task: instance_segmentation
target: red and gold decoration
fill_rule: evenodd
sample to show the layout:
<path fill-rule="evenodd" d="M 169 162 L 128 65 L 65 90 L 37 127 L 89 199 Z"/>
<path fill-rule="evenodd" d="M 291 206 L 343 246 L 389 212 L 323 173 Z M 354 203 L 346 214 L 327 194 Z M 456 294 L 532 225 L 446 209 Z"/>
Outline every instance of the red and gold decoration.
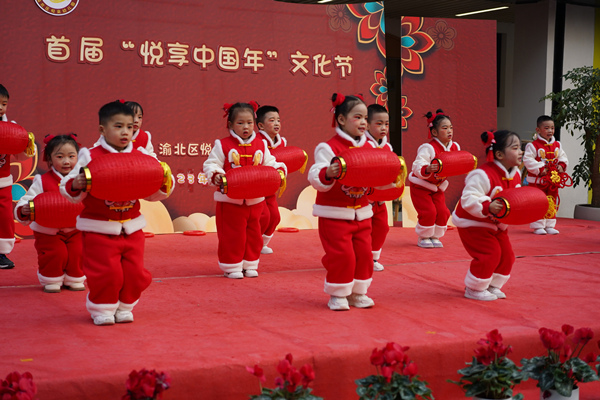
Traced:
<path fill-rule="evenodd" d="M 397 199 L 401 197 L 404 191 L 405 185 L 405 181 L 408 174 L 408 171 L 406 163 L 403 157 L 399 156 L 398 158 L 401 164 L 401 169 L 395 181 L 393 186 L 385 189 L 381 189 L 373 188 L 372 192 L 368 195 L 369 201 L 392 201 Z"/>
<path fill-rule="evenodd" d="M 232 199 L 247 199 L 263 197 L 273 195 L 281 188 L 280 195 L 285 189 L 286 179 L 284 173 L 271 167 L 258 165 L 260 166 L 249 166 L 241 168 L 235 168 L 230 170 L 223 176 L 220 188 L 221 193 L 225 194 Z"/>
<path fill-rule="evenodd" d="M 544 192 L 537 188 L 526 186 L 522 187 L 509 189 L 503 191 L 496 197 L 492 200 L 500 200 L 503 204 L 503 209 L 498 213 L 493 216 L 505 224 L 512 225 L 528 224 L 543 218 L 548 209 L 548 200 Z"/>
<path fill-rule="evenodd" d="M 39 194 L 29 202 L 31 212 L 30 219 L 45 227 L 61 229 L 64 228 L 75 227 L 76 223 L 76 219 L 83 209 L 83 203 L 73 203 L 69 201 L 58 192 L 45 192 Z"/>
<path fill-rule="evenodd" d="M 29 132 L 29 133 L 21 126 L 12 122 L 0 121 L 0 154 L 17 154 L 25 152 L 30 157 L 35 154 L 35 139 L 33 133 Z"/>
<path fill-rule="evenodd" d="M 345 185 L 359 187 L 368 187 L 385 186 L 396 180 L 402 169 L 402 164 L 398 157 L 392 152 L 383 149 L 369 148 L 352 148 L 342 152 L 339 156 L 333 158 L 332 163 L 340 164 L 340 172 L 335 178 Z"/>
<path fill-rule="evenodd" d="M 308 157 L 305 151 L 299 147 L 293 146 L 288 146 L 286 147 L 281 146 L 271 149 L 271 154 L 275 157 L 277 161 L 282 163 L 286 165 L 288 174 L 299 170 L 303 174 L 307 163 Z"/>
<path fill-rule="evenodd" d="M 558 160 L 554 160 L 547 163 L 546 168 L 548 172 L 544 175 L 536 177 L 535 185 L 548 192 L 548 198 L 549 206 L 546 214 L 544 218 L 551 219 L 555 217 L 560 204 L 560 198 L 558 192 L 559 189 L 572 186 L 573 182 L 571 176 L 564 172 L 558 171 Z"/>
<path fill-rule="evenodd" d="M 476 157 L 467 151 L 460 151 L 443 152 L 436 158 L 432 160 L 432 165 L 438 165 L 439 167 L 436 175 L 440 177 L 447 177 L 465 174 L 477 168 L 478 161 Z"/>

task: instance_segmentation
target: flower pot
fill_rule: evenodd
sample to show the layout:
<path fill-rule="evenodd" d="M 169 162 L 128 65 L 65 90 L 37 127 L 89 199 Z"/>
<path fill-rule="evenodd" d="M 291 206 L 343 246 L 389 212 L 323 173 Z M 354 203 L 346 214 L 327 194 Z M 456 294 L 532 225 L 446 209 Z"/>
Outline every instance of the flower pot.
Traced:
<path fill-rule="evenodd" d="M 570 397 L 565 397 L 559 394 L 554 390 L 549 390 L 545 392 L 541 392 L 540 396 L 540 400 L 579 400 L 579 388 L 574 388 Z M 549 394 L 548 398 L 544 396 Z"/>
<path fill-rule="evenodd" d="M 574 210 L 574 218 L 579 219 L 595 221 L 600 221 L 600 207 L 594 207 L 588 204 L 576 204 Z"/>

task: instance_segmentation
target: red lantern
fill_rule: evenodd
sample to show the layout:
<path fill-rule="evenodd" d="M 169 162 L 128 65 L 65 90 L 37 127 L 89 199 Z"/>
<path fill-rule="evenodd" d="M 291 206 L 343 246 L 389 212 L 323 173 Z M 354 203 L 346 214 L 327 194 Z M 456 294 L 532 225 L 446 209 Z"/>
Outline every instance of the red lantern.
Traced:
<path fill-rule="evenodd" d="M 377 201 L 392 201 L 397 199 L 401 197 L 404 191 L 405 186 L 403 184 L 400 188 L 396 187 L 380 190 L 374 188 L 372 193 L 368 195 L 368 199 L 372 202 Z"/>
<path fill-rule="evenodd" d="M 510 225 L 528 224 L 544 218 L 549 206 L 549 202 L 545 193 L 540 189 L 528 186 L 523 187 L 508 189 L 501 192 L 493 200 L 501 200 L 503 204 L 503 208 L 495 217 L 499 219 L 502 223 Z"/>
<path fill-rule="evenodd" d="M 27 149 L 29 142 L 29 134 L 24 128 L 17 124 L 0 120 L 0 154 L 18 154 L 23 152 Z"/>
<path fill-rule="evenodd" d="M 83 209 L 83 203 L 72 203 L 65 198 L 58 192 L 45 192 L 38 195 L 29 202 L 31 212 L 30 216 L 31 220 L 37 222 L 39 225 L 50 228 L 58 228 L 56 229 L 75 227 L 76 223 L 76 217 L 80 214 Z"/>
<path fill-rule="evenodd" d="M 281 146 L 271 149 L 271 154 L 275 157 L 277 161 L 286 164 L 288 174 L 299 170 L 303 174 L 307 161 L 307 155 L 305 151 L 298 147 L 294 146 L 288 146 L 286 147 Z"/>
<path fill-rule="evenodd" d="M 440 154 L 440 156 L 434 159 L 431 164 L 440 166 L 436 174 L 438 176 L 443 177 L 456 176 L 465 174 L 477 168 L 477 157 L 466 151 L 445 151 Z"/>
<path fill-rule="evenodd" d="M 285 185 L 285 176 L 283 172 L 267 166 L 248 166 L 230 169 L 223 177 L 223 181 L 220 188 L 221 193 L 225 194 L 229 197 L 235 199 L 248 199 L 269 196 L 275 194 L 279 188 Z"/>
<path fill-rule="evenodd" d="M 333 158 L 332 163 L 337 163 L 340 167 L 340 172 L 335 178 L 345 185 L 359 187 L 366 187 L 385 186 L 395 181 L 399 174 L 402 167 L 401 162 L 398 157 L 394 153 L 387 150 L 375 148 L 352 148 L 342 152 L 339 156 Z"/>
<path fill-rule="evenodd" d="M 109 153 L 93 159 L 87 166 L 82 168 L 87 180 L 87 185 L 85 191 L 97 198 L 112 201 L 127 201 L 146 198 L 159 190 L 165 183 L 165 168 L 153 157 L 136 151 L 129 153 Z"/>

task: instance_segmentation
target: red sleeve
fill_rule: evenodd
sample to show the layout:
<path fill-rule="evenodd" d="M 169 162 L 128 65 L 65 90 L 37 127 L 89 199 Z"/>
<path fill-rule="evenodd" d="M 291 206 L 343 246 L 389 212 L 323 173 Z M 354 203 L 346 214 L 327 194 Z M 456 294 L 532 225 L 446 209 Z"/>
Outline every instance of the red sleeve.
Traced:
<path fill-rule="evenodd" d="M 482 203 L 482 213 L 487 216 L 488 215 L 490 214 L 489 207 L 491 203 L 490 201 L 486 201 Z"/>
<path fill-rule="evenodd" d="M 333 180 L 334 179 L 327 178 L 326 173 L 327 168 L 323 168 L 319 173 L 319 178 L 322 184 L 328 185 L 332 184 Z"/>

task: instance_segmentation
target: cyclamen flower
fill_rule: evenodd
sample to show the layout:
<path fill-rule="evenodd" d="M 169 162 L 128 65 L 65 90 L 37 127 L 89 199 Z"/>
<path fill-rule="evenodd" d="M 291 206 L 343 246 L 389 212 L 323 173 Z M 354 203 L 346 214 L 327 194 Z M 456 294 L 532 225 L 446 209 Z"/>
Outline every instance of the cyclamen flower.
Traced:
<path fill-rule="evenodd" d="M 544 328 L 540 328 L 539 332 L 541 340 L 545 348 L 549 350 L 558 351 L 561 349 L 564 344 L 566 339 L 566 335 L 562 332 L 558 332 L 550 329 Z"/>
<path fill-rule="evenodd" d="M 573 341 L 576 345 L 581 344 L 585 345 L 586 344 L 592 339 L 594 335 L 593 331 L 589 328 L 578 328 L 574 333 Z"/>
<path fill-rule="evenodd" d="M 256 364 L 253 368 L 251 367 L 246 366 L 246 370 L 250 373 L 257 377 L 262 383 L 265 383 L 266 381 L 266 377 L 265 377 L 263 369 L 261 368 L 257 365 Z"/>
<path fill-rule="evenodd" d="M 569 336 L 574 330 L 573 326 L 567 324 L 563 324 L 561 328 L 562 332 L 567 336 Z"/>
<path fill-rule="evenodd" d="M 402 374 L 405 375 L 409 376 L 411 379 L 417 375 L 417 365 L 413 362 L 409 362 L 411 363 L 406 364 L 403 370 L 402 369 Z"/>
<path fill-rule="evenodd" d="M 384 363 L 383 351 L 376 348 L 374 348 L 370 358 L 371 365 L 379 366 Z"/>
<path fill-rule="evenodd" d="M 302 380 L 302 384 L 304 388 L 307 388 L 310 383 L 315 380 L 315 373 L 311 365 L 310 364 L 306 364 L 301 367 L 300 372 L 303 376 Z"/>

